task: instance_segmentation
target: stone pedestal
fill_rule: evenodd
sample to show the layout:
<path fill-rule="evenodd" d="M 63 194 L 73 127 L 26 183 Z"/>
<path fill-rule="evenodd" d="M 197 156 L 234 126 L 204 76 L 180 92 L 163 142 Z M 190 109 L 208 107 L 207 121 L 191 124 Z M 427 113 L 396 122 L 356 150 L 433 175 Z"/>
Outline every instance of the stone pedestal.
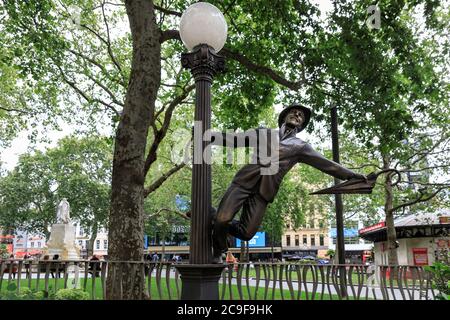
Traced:
<path fill-rule="evenodd" d="M 47 244 L 46 254 L 47 254 L 51 257 L 56 254 L 60 255 L 60 260 L 80 260 L 80 251 L 79 247 L 75 243 L 75 228 L 72 223 L 67 223 L 65 224 L 56 224 L 52 225 L 50 238 Z"/>
<path fill-rule="evenodd" d="M 181 300 L 219 300 L 219 292 L 218 283 L 225 265 L 223 264 L 200 264 L 196 265 L 192 264 L 181 264 L 175 266 L 181 274 L 182 287 Z"/>

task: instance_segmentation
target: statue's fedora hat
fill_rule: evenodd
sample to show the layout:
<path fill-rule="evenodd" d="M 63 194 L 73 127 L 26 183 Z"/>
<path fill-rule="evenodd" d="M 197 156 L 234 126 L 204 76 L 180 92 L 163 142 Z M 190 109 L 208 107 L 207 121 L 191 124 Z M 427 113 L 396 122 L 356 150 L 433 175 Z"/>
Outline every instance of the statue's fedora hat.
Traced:
<path fill-rule="evenodd" d="M 290 110 L 295 109 L 299 109 L 304 112 L 305 118 L 303 123 L 300 128 L 299 126 L 298 132 L 302 131 L 308 124 L 310 120 L 311 116 L 311 110 L 299 104 L 291 104 L 282 110 L 278 118 L 278 126 L 281 127 L 284 122 L 286 116 Z"/>

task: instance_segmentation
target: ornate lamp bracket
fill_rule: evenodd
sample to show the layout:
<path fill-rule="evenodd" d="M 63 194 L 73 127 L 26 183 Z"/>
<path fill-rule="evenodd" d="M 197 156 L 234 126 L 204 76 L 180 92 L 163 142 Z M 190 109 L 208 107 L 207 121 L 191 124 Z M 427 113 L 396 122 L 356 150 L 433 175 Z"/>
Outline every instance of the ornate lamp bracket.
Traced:
<path fill-rule="evenodd" d="M 182 53 L 181 57 L 181 61 L 183 68 L 190 69 L 193 75 L 196 82 L 201 81 L 207 81 L 212 83 L 214 77 L 217 73 L 225 71 L 225 58 L 215 53 L 215 50 L 207 44 L 200 44 L 194 48 L 192 52 L 186 53 Z"/>

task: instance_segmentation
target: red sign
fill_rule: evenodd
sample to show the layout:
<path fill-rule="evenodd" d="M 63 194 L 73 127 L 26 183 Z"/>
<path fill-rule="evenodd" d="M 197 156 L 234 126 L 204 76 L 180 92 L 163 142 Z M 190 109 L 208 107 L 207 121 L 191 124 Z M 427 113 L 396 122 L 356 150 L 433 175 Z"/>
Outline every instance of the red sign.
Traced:
<path fill-rule="evenodd" d="M 442 224 L 446 224 L 450 223 L 450 216 L 442 216 L 440 217 L 439 218 L 439 223 Z"/>
<path fill-rule="evenodd" d="M 443 248 L 447 247 L 447 240 L 443 239 L 438 239 L 436 242 L 436 243 L 439 248 Z"/>
<path fill-rule="evenodd" d="M 361 229 L 357 232 L 360 234 L 366 233 L 383 228 L 386 225 L 384 221 L 379 223 L 378 223 L 374 225 Z"/>
<path fill-rule="evenodd" d="M 428 265 L 428 249 L 426 248 L 413 248 L 414 265 L 419 266 Z"/>

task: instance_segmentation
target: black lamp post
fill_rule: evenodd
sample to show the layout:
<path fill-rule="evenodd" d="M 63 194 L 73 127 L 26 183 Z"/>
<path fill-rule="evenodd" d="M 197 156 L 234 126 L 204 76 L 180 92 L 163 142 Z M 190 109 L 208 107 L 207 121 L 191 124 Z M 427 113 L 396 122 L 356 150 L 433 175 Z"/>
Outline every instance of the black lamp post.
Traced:
<path fill-rule="evenodd" d="M 189 264 L 177 265 L 182 281 L 182 299 L 197 300 L 215 300 L 219 298 L 218 282 L 224 267 L 224 264 L 212 264 L 211 223 L 212 214 L 211 193 L 211 153 L 208 147 L 209 142 L 203 140 L 203 134 L 211 128 L 211 87 L 214 76 L 218 73 L 223 71 L 225 59 L 217 54 L 225 43 L 227 31 L 227 25 L 221 12 L 213 5 L 203 2 L 199 2 L 190 6 L 182 15 L 180 25 L 180 35 L 183 42 L 190 52 L 182 54 L 181 60 L 183 67 L 191 70 L 196 86 L 194 140 L 194 151 L 192 177 L 191 214 L 190 247 Z"/>
<path fill-rule="evenodd" d="M 336 223 L 336 236 L 337 240 L 336 247 L 336 251 L 338 258 L 338 265 L 345 265 L 345 243 L 344 234 L 343 203 L 341 194 L 335 194 Z M 338 138 L 338 120 L 337 107 L 333 106 L 331 109 L 331 122 L 332 144 L 333 161 L 340 163 L 339 139 Z M 345 267 L 339 268 L 340 278 L 341 294 L 343 298 L 347 296 L 346 290 L 345 271 Z M 335 185 L 338 185 L 341 181 L 337 178 L 335 178 Z"/>

